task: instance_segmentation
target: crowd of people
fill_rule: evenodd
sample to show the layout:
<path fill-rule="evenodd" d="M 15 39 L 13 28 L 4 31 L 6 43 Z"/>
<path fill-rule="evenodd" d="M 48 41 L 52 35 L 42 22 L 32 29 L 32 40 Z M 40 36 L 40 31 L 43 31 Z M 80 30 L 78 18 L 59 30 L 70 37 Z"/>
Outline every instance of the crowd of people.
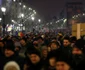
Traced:
<path fill-rule="evenodd" d="M 38 34 L 33 33 L 29 33 L 23 36 L 24 37 L 16 36 L 6 36 L 3 38 L 1 38 L 0 43 L 0 70 L 80 70 L 85 69 L 84 64 L 85 66 L 85 43 L 84 36 L 80 36 L 82 37 L 79 39 L 78 39 L 74 36 L 69 36 L 65 34 L 61 33 L 55 34 L 57 33 L 36 33 Z"/>

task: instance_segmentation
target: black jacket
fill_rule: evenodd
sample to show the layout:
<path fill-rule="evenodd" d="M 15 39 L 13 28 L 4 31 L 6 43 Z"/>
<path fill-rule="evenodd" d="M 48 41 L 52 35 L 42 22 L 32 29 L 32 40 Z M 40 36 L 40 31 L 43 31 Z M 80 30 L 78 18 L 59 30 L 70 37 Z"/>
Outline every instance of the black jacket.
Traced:
<path fill-rule="evenodd" d="M 3 59 L 2 66 L 4 69 L 5 64 L 10 61 L 14 61 L 20 66 L 20 70 L 23 70 L 24 62 L 24 58 L 21 57 L 16 55 L 16 54 L 12 56 L 7 58 L 8 57 L 4 57 Z"/>

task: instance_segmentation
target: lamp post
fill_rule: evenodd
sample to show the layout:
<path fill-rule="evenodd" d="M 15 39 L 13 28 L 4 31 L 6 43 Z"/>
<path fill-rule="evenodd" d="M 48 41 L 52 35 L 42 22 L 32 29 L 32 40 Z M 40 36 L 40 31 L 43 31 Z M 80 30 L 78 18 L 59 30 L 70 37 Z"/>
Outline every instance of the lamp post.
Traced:
<path fill-rule="evenodd" d="M 2 22 L 3 32 L 3 36 L 5 36 L 5 26 L 6 28 L 5 20 L 5 16 L 6 8 L 5 7 L 1 7 L 2 15 Z"/>
<path fill-rule="evenodd" d="M 23 22 L 24 14 L 22 12 L 21 17 L 21 30 L 23 33 Z"/>

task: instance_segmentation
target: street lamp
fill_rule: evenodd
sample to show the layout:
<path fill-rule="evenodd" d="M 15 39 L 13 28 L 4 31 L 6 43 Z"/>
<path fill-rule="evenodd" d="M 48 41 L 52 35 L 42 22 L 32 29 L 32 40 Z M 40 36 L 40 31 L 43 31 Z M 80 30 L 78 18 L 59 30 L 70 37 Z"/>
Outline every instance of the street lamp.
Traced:
<path fill-rule="evenodd" d="M 19 4 L 20 5 L 22 5 L 21 1 Z"/>
<path fill-rule="evenodd" d="M 0 18 L 0 22 L 2 19 L 3 18 Z"/>
<path fill-rule="evenodd" d="M 4 14 L 6 12 L 6 8 L 5 7 L 1 7 L 1 10 Z"/>
<path fill-rule="evenodd" d="M 34 17 L 31 18 L 34 22 L 35 18 Z"/>
<path fill-rule="evenodd" d="M 23 19 L 25 15 L 22 13 L 21 16 L 21 20 L 22 18 L 21 22 L 22 24 L 21 25 L 21 29 L 23 32 Z"/>
<path fill-rule="evenodd" d="M 24 16 L 23 12 L 21 15 L 22 19 Z"/>
<path fill-rule="evenodd" d="M 5 7 L 1 7 L 1 9 L 3 16 L 2 14 L 2 18 L 3 22 L 2 20 L 3 25 L 2 23 L 3 31 L 3 37 L 5 34 L 5 26 L 6 28 L 5 20 L 5 16 L 6 8 Z"/>
<path fill-rule="evenodd" d="M 38 19 L 39 24 L 41 21 L 41 19 Z"/>
<path fill-rule="evenodd" d="M 24 6 L 23 4 L 23 8 L 26 8 L 25 4 Z"/>
<path fill-rule="evenodd" d="M 12 0 L 15 2 L 16 2 L 16 0 Z"/>

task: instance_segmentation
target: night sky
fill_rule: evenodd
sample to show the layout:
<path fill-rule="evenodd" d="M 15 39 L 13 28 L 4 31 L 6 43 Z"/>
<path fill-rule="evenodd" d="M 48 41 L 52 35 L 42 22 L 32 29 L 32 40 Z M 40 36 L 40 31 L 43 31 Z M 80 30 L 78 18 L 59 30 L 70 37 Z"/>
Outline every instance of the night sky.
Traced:
<path fill-rule="evenodd" d="M 85 5 L 85 0 L 24 0 L 24 2 L 25 2 L 30 6 L 37 11 L 38 14 L 46 20 L 48 20 L 52 19 L 53 16 L 57 16 L 60 12 L 65 6 L 65 3 L 68 1 L 73 2 L 74 1 L 79 2 L 83 2 Z"/>

